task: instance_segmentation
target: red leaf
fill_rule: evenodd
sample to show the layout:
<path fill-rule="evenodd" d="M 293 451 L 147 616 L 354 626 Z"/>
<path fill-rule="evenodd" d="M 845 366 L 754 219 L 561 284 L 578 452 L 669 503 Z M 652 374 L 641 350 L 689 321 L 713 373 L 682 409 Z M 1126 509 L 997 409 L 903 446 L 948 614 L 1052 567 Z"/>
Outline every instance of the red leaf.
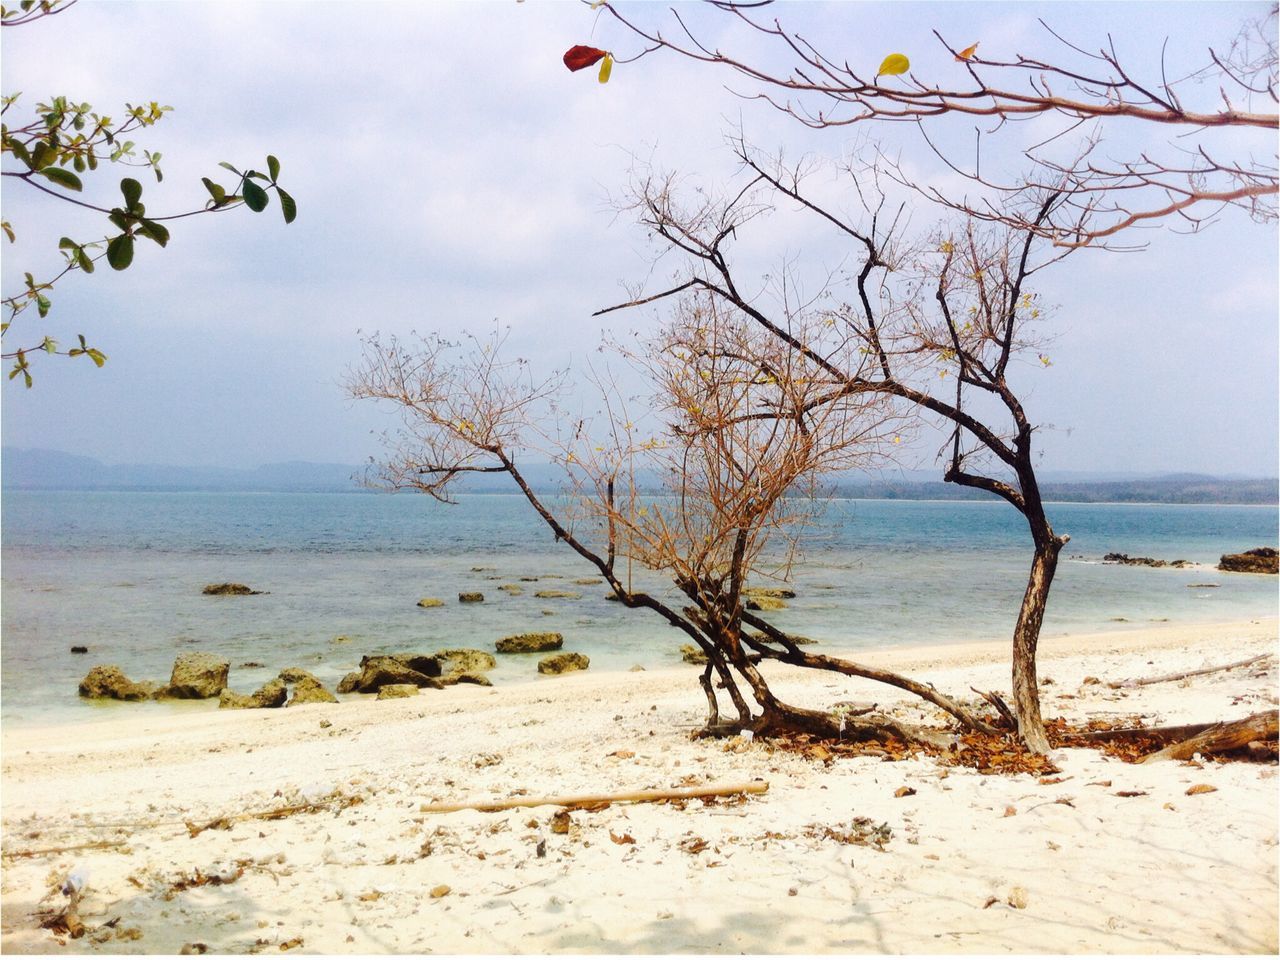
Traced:
<path fill-rule="evenodd" d="M 605 57 L 608 52 L 596 48 L 582 45 L 574 45 L 563 55 L 563 62 L 570 71 L 577 71 L 593 65 Z"/>

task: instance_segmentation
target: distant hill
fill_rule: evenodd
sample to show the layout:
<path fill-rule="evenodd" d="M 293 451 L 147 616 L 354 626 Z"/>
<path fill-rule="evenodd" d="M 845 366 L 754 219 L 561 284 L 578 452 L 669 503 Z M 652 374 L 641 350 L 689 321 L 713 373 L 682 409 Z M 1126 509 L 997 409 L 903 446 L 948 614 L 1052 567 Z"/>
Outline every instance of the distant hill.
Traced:
<path fill-rule="evenodd" d="M 106 465 L 92 458 L 57 451 L 4 447 L 0 454 L 0 485 L 9 490 L 278 492 L 354 492 L 362 490 L 363 468 L 354 465 L 292 461 L 245 469 L 151 465 Z M 1280 483 L 1276 478 L 1215 477 L 1195 474 L 1164 475 L 1055 473 L 1046 471 L 1041 486 L 1046 500 L 1068 502 L 1278 504 Z M 850 475 L 831 484 L 835 496 L 848 498 L 926 500 L 985 500 L 993 495 L 940 481 L 924 470 L 887 476 Z M 504 475 L 472 474 L 459 478 L 458 493 L 517 493 L 516 484 Z M 549 492 L 562 488 L 562 472 L 552 464 L 524 464 L 521 468 L 534 490 Z M 656 486 L 652 479 L 640 478 L 641 485 Z"/>
<path fill-rule="evenodd" d="M 360 470 L 352 465 L 297 462 L 271 464 L 252 469 L 166 466 L 150 464 L 106 465 L 92 458 L 57 451 L 4 447 L 0 454 L 0 485 L 10 490 L 78 490 L 109 491 L 116 490 L 266 492 L 323 492 L 354 491 L 359 488 L 354 477 Z"/>

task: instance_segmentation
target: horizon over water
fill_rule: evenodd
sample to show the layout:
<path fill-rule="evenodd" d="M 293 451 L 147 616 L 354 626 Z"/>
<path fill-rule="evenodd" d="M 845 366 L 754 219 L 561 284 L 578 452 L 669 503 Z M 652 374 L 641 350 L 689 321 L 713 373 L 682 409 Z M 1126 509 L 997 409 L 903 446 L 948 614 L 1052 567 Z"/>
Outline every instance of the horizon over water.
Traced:
<path fill-rule="evenodd" d="M 216 709 L 216 702 L 133 704 L 82 702 L 75 687 L 94 664 L 116 664 L 133 680 L 167 680 L 175 655 L 201 650 L 231 659 L 230 687 L 248 693 L 289 665 L 309 669 L 331 687 L 366 654 L 469 646 L 490 651 L 501 636 L 533 630 L 562 632 L 565 650 L 587 653 L 593 671 L 678 665 L 685 636 L 652 614 L 605 601 L 606 584 L 573 585 L 597 572 L 555 538 L 519 495 L 467 494 L 453 508 L 422 497 L 354 494 L 81 492 L 3 492 L 3 643 L 0 647 L 0 715 L 6 723 L 58 723 L 150 711 Z M 790 582 L 799 595 L 770 619 L 784 630 L 815 638 L 826 652 L 1010 637 L 1032 551 L 1023 518 L 1003 502 L 832 500 L 804 540 Z M 1277 615 L 1276 579 L 1212 570 L 1220 554 L 1277 544 L 1277 513 L 1274 506 L 1051 504 L 1048 511 L 1057 531 L 1071 535 L 1050 597 L 1044 636 L 1171 623 L 1213 622 Z M 499 656 L 494 685 L 537 681 L 536 656 Z M 1106 552 L 1196 561 L 1189 569 L 1129 567 L 1099 563 Z M 267 594 L 247 597 L 203 597 L 205 583 L 240 581 Z M 661 577 L 636 568 L 635 586 L 670 595 Z M 535 598 L 541 589 L 577 590 L 581 600 Z M 459 605 L 458 591 L 483 591 L 484 604 Z M 440 609 L 415 606 L 428 595 L 446 601 Z M 525 593 L 511 597 L 497 587 L 519 582 Z M 88 656 L 69 654 L 72 644 L 88 645 Z M 690 696 L 701 697 L 690 666 Z"/>

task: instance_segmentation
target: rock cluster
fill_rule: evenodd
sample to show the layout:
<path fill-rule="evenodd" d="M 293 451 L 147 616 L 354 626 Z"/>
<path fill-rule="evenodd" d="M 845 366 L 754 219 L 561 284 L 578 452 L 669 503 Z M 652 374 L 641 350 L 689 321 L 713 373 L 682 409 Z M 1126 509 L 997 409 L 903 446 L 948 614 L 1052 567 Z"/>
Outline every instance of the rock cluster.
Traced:
<path fill-rule="evenodd" d="M 496 642 L 495 646 L 498 653 L 526 653 L 551 651 L 560 649 L 563 645 L 563 634 L 552 632 L 534 632 L 514 635 L 502 638 Z"/>
<path fill-rule="evenodd" d="M 1275 548 L 1263 547 L 1249 550 L 1239 554 L 1222 555 L 1218 567 L 1220 571 L 1271 574 L 1280 574 L 1280 555 Z"/>
<path fill-rule="evenodd" d="M 361 659 L 360 670 L 347 674 L 337 686 L 338 693 L 379 693 L 387 686 L 411 685 L 417 688 L 429 687 L 437 690 L 460 682 L 488 686 L 492 684 L 484 674 L 496 666 L 496 661 L 492 655 L 480 650 L 459 648 L 442 650 L 432 654 L 406 653 L 366 656 Z"/>
<path fill-rule="evenodd" d="M 1126 554 L 1116 553 L 1108 553 L 1103 558 L 1103 563 L 1111 563 L 1159 568 L 1167 567 L 1176 568 L 1181 568 L 1192 565 L 1190 561 L 1184 560 L 1169 561 L 1145 557 L 1130 557 Z"/>

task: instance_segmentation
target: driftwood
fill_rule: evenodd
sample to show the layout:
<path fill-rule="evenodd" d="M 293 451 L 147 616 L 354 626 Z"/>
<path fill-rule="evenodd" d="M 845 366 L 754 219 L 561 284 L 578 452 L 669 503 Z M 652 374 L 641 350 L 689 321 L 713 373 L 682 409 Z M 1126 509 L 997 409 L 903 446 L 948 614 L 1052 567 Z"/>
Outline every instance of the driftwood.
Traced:
<path fill-rule="evenodd" d="M 1229 670 L 1248 665 L 1273 657 L 1273 653 L 1264 653 L 1246 659 L 1219 666 L 1204 668 L 1156 677 L 1134 680 L 1117 681 L 1107 684 L 1112 689 L 1129 688 L 1184 679 L 1191 677 Z"/>
<path fill-rule="evenodd" d="M 4 858 L 25 858 L 49 855 L 55 855 L 70 852 L 89 849 L 102 849 L 123 846 L 128 841 L 122 840 L 98 841 L 64 846 L 11 851 L 6 851 L 1 854 Z"/>
<path fill-rule="evenodd" d="M 687 799 L 738 794 L 762 794 L 768 791 L 768 782 L 756 781 L 742 784 L 716 784 L 699 787 L 659 790 L 646 790 L 607 794 L 595 794 L 534 798 L 517 797 L 504 800 L 422 804 L 419 808 L 420 813 L 444 813 L 468 810 L 487 812 L 548 805 L 575 807 L 614 802 L 655 802 L 667 800 Z"/>
<path fill-rule="evenodd" d="M 1182 760 L 1191 758 L 1197 753 L 1206 754 L 1219 753 L 1247 746 L 1250 742 L 1276 739 L 1280 725 L 1280 711 L 1270 710 L 1253 714 L 1240 720 L 1216 724 L 1189 738 L 1170 745 L 1144 758 L 1143 763 L 1166 759 Z"/>

